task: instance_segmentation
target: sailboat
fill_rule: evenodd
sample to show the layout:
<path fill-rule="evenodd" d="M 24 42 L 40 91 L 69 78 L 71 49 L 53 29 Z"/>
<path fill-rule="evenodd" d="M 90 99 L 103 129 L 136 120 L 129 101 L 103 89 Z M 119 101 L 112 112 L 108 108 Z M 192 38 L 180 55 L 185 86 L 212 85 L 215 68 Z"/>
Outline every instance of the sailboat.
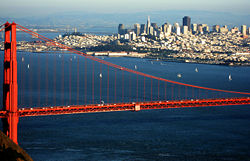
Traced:
<path fill-rule="evenodd" d="M 135 64 L 135 70 L 137 70 L 137 66 Z"/>
<path fill-rule="evenodd" d="M 177 75 L 178 78 L 181 78 L 182 76 L 179 72 Z"/>
<path fill-rule="evenodd" d="M 27 66 L 28 70 L 30 67 L 29 63 Z"/>
<path fill-rule="evenodd" d="M 232 79 L 232 77 L 230 73 L 228 78 L 230 82 Z"/>
<path fill-rule="evenodd" d="M 102 78 L 102 73 L 100 73 L 99 77 Z"/>
<path fill-rule="evenodd" d="M 198 68 L 195 68 L 195 72 L 198 72 Z"/>

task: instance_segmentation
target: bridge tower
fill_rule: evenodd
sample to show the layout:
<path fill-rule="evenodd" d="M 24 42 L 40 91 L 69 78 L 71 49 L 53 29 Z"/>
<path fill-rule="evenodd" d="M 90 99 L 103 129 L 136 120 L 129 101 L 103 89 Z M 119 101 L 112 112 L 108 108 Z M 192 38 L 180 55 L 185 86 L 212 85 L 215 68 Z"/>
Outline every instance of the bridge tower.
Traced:
<path fill-rule="evenodd" d="M 11 24 L 7 22 L 5 24 L 5 32 L 4 53 L 4 70 L 3 91 L 3 108 L 7 113 L 7 118 L 3 118 L 2 120 L 3 124 L 3 132 L 11 139 L 17 144 L 18 144 L 17 139 L 17 127 L 19 118 L 18 115 L 18 94 L 17 73 L 17 68 L 16 47 L 16 25 L 14 22 Z"/>

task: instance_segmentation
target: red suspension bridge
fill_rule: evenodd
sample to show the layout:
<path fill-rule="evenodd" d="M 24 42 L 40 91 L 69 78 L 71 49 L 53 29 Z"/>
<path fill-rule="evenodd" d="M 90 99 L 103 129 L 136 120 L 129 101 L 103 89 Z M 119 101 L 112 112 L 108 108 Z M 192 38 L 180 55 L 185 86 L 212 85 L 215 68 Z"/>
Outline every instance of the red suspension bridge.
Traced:
<path fill-rule="evenodd" d="M 8 22 L 1 26 L 1 31 L 5 30 L 4 54 L 3 104 L 2 111 L 0 111 L 0 117 L 3 123 L 3 131 L 17 144 L 17 133 L 19 117 L 69 114 L 99 112 L 122 111 L 135 111 L 153 109 L 176 108 L 194 107 L 215 106 L 239 105 L 250 104 L 250 93 L 233 91 L 204 87 L 173 81 L 134 70 L 102 60 L 96 57 L 91 56 L 50 39 L 49 39 L 18 24 Z M 37 67 L 38 71 L 34 72 L 38 77 L 33 80 L 33 76 L 29 76 L 27 81 L 27 72 L 22 68 L 18 74 L 18 69 L 16 49 L 16 28 L 24 32 L 41 39 L 49 45 L 52 45 L 78 55 L 75 64 L 70 57 L 70 61 L 62 59 L 64 56 L 59 55 L 61 62 L 55 59 L 51 60 L 48 55 L 42 58 L 38 58 L 35 64 Z M 18 82 L 20 82 L 21 90 L 18 90 Z M 36 98 L 32 95 L 35 93 L 39 95 Z M 61 93 L 59 99 L 56 93 Z M 17 80 L 20 73 L 21 80 Z M 28 88 L 24 87 L 28 81 Z M 61 66 L 59 72 L 57 66 Z M 29 101 L 25 100 L 27 95 Z M 26 91 L 31 92 L 26 95 Z M 53 101 L 53 105 L 48 103 Z M 35 103 L 34 98 L 38 99 Z M 80 58 L 84 58 L 83 62 Z M 25 104 L 30 101 L 30 104 Z"/>

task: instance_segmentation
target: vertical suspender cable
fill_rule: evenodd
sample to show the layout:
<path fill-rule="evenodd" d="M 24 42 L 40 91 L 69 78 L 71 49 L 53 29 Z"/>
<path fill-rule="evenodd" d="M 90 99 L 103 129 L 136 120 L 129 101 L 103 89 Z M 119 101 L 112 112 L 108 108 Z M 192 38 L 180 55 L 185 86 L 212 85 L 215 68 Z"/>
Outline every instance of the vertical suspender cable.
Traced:
<path fill-rule="evenodd" d="M 87 103 L 87 59 L 85 56 L 85 61 L 84 65 L 85 63 L 84 67 L 85 65 L 84 72 L 84 101 L 86 105 Z"/>
<path fill-rule="evenodd" d="M 64 56 L 62 53 L 62 55 L 61 59 L 62 57 L 61 62 L 61 71 L 62 69 L 61 74 L 61 105 L 64 105 L 64 91 L 65 93 L 64 88 Z"/>
<path fill-rule="evenodd" d="M 56 68 L 57 68 L 56 64 L 57 60 L 56 59 L 56 55 L 52 55 L 54 56 L 54 60 L 53 65 L 54 63 L 53 69 L 54 67 L 53 72 L 53 104 L 56 105 L 56 75 L 57 73 Z"/>
<path fill-rule="evenodd" d="M 115 69 L 115 82 L 114 87 L 115 85 L 114 90 L 114 103 L 116 103 L 116 83 L 117 71 Z"/>
<path fill-rule="evenodd" d="M 37 86 L 38 90 L 38 102 L 37 103 L 40 108 L 40 100 L 41 96 L 40 92 L 40 88 L 41 84 L 40 86 L 41 82 L 41 67 L 40 58 L 40 54 L 38 54 L 38 59 L 37 64 L 38 62 L 37 66 L 38 64 L 38 72 L 37 73 L 38 77 L 37 75 L 38 83 L 38 88 Z"/>
<path fill-rule="evenodd" d="M 100 64 L 100 73 L 99 77 L 100 81 L 100 104 L 102 101 L 102 64 Z"/>
<path fill-rule="evenodd" d="M 48 97 L 49 94 L 48 88 L 49 89 L 48 85 L 49 87 L 48 82 L 48 70 L 49 72 L 48 65 L 48 60 L 49 62 L 48 58 L 48 54 L 46 54 L 46 69 L 45 73 L 46 71 L 45 75 L 46 79 L 45 77 L 46 81 L 46 85 L 45 86 L 46 90 L 45 88 L 46 92 L 46 106 L 48 106 L 48 101 L 49 95 Z"/>
<path fill-rule="evenodd" d="M 69 61 L 69 103 L 71 106 L 71 91 L 72 93 L 71 88 L 72 74 L 71 72 L 73 70 L 71 69 L 72 67 L 72 58 L 70 58 Z"/>
<path fill-rule="evenodd" d="M 80 82 L 79 77 L 79 71 L 80 73 L 79 68 L 79 56 L 77 56 L 77 105 L 79 105 L 79 90 L 80 86 L 79 88 L 80 85 L 78 84 L 80 84 L 79 80 Z"/>
<path fill-rule="evenodd" d="M 109 66 L 107 66 L 107 74 L 108 72 L 107 77 L 107 103 L 109 103 Z"/>
<path fill-rule="evenodd" d="M 94 81 L 95 83 L 94 78 L 94 61 L 92 61 L 92 102 L 94 105 Z"/>

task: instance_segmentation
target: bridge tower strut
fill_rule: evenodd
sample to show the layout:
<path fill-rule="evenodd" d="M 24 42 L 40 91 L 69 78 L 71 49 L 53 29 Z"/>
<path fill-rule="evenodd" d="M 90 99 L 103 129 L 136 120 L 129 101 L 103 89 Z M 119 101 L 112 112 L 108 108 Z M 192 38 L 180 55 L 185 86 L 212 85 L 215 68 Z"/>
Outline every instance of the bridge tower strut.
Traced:
<path fill-rule="evenodd" d="M 17 144 L 18 144 L 17 139 L 18 119 L 19 121 L 18 110 L 18 94 L 17 73 L 17 68 L 16 47 L 16 25 L 14 22 L 11 24 L 7 22 L 5 24 L 5 32 L 4 53 L 4 70 L 3 91 L 3 108 L 7 113 L 7 118 L 3 118 L 2 120 L 3 124 L 3 132 L 11 139 Z"/>

